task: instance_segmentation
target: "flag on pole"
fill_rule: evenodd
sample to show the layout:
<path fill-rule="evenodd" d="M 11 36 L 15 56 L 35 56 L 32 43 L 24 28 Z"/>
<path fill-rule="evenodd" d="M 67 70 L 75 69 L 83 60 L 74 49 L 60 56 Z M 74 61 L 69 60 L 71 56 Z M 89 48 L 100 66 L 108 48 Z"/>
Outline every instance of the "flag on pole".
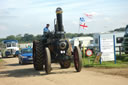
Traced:
<path fill-rule="evenodd" d="M 91 14 L 87 14 L 86 12 L 85 16 L 91 19 L 92 17 L 92 15 Z"/>
<path fill-rule="evenodd" d="M 84 24 L 80 24 L 81 27 L 83 27 L 83 29 L 87 27 L 89 27 L 85 25 L 85 22 Z"/>
<path fill-rule="evenodd" d="M 80 17 L 80 21 L 82 22 L 86 22 L 85 21 L 84 17 Z"/>
<path fill-rule="evenodd" d="M 85 25 L 85 18 L 84 17 L 80 17 L 80 27 L 84 28 L 82 29 L 89 27 Z"/>

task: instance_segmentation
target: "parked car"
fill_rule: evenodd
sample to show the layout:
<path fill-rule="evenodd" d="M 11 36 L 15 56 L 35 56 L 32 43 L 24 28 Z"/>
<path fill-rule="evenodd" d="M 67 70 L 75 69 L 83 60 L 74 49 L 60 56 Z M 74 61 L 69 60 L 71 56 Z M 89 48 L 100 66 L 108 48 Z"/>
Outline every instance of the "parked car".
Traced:
<path fill-rule="evenodd" d="M 21 52 L 18 57 L 19 61 L 19 64 L 22 64 L 33 63 L 32 52 L 32 48 L 25 48 L 21 49 Z"/>

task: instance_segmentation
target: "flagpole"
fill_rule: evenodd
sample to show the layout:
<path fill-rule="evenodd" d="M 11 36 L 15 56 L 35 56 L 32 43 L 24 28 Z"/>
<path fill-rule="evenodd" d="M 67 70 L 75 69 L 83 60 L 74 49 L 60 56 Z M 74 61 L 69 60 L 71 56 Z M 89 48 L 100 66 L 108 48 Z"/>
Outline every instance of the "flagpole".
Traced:
<path fill-rule="evenodd" d="M 80 26 L 80 19 L 79 17 L 79 23 L 78 32 L 79 34 Z"/>

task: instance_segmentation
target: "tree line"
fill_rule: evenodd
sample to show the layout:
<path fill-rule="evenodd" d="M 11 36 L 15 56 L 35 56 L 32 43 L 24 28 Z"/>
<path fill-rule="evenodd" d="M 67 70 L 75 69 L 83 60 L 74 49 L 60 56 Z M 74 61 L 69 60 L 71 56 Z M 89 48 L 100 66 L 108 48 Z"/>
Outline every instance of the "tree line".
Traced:
<path fill-rule="evenodd" d="M 34 41 L 34 40 L 38 40 L 42 38 L 42 35 L 37 35 L 35 36 L 32 34 L 25 33 L 24 35 L 19 34 L 15 36 L 16 35 L 10 35 L 5 38 L 0 38 L 0 44 L 1 42 L 1 41 L 6 40 L 18 40 L 19 43 L 30 43 Z M 91 34 L 76 33 L 66 33 L 66 37 L 69 38 L 78 37 L 85 36 L 89 36 L 93 37 L 93 34 L 89 33 Z M 109 31 L 110 32 L 116 32 L 114 31 L 118 32 L 122 32 L 125 31 L 126 27 L 119 27 L 121 28 L 117 28 L 113 30 Z"/>
<path fill-rule="evenodd" d="M 4 40 L 18 40 L 19 43 L 29 43 L 33 41 L 34 40 L 38 40 L 43 36 L 41 35 L 33 36 L 35 35 L 31 34 L 26 33 L 22 36 L 21 34 L 15 35 L 17 36 L 13 35 L 10 35 L 5 38 L 1 38 L 0 41 L 1 42 Z"/>
<path fill-rule="evenodd" d="M 32 34 L 25 33 L 24 35 L 19 34 L 15 36 L 16 35 L 10 35 L 5 38 L 0 38 L 0 42 L 2 42 L 4 40 L 18 40 L 19 43 L 30 43 L 34 41 L 35 40 L 40 40 L 42 37 L 42 35 L 37 35 L 35 36 Z M 92 34 L 88 34 L 78 33 L 66 33 L 66 37 L 69 38 L 77 37 L 84 36 L 94 36 Z"/>
<path fill-rule="evenodd" d="M 126 27 L 119 27 L 121 28 L 117 28 L 113 30 L 109 31 L 110 32 L 124 32 L 126 29 Z M 126 26 L 128 26 L 127 24 Z"/>

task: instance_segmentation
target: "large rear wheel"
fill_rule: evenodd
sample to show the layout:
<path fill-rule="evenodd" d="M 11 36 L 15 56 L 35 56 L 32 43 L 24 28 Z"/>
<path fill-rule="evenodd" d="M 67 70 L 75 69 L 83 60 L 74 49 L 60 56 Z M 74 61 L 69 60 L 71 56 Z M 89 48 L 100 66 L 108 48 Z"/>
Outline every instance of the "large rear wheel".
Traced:
<path fill-rule="evenodd" d="M 77 72 L 80 72 L 82 67 L 82 55 L 79 47 L 77 45 L 74 49 L 74 62 L 75 68 Z"/>
<path fill-rule="evenodd" d="M 51 56 L 50 51 L 48 47 L 46 47 L 45 50 L 45 59 L 46 57 L 45 64 L 45 70 L 48 75 L 51 71 Z"/>
<path fill-rule="evenodd" d="M 43 70 L 44 61 L 45 59 L 44 60 L 44 55 L 45 49 L 44 51 L 43 43 L 40 41 L 33 41 L 33 59 L 34 69 L 37 70 Z"/>

